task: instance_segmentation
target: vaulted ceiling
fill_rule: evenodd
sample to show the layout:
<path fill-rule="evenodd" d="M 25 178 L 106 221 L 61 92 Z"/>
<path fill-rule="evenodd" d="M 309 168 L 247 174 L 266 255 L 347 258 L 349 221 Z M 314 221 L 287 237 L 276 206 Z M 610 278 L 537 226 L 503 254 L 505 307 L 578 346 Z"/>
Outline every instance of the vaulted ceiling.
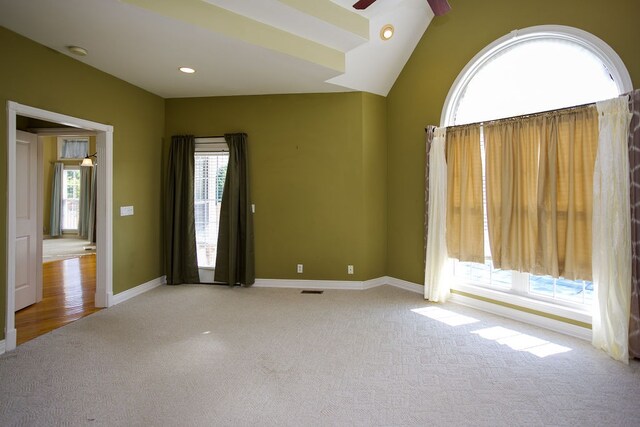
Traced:
<path fill-rule="evenodd" d="M 434 16 L 426 0 L 379 0 L 363 12 L 352 9 L 353 0 L 20 0 L 0 0 L 0 25 L 62 53 L 165 98 L 184 97 L 264 94 L 363 91 L 386 95 Z M 391 40 L 381 40 L 380 30 L 389 23 L 396 30 Z M 69 52 L 67 46 L 80 46 L 89 52 L 80 58 Z M 184 74 L 178 70 L 183 65 L 197 70 L 192 74 Z"/>

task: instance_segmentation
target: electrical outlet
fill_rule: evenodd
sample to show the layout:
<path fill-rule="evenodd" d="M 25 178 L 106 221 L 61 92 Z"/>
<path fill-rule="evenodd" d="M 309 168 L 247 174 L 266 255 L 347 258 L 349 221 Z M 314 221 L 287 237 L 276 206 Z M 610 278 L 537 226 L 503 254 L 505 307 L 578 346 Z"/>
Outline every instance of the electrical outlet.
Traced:
<path fill-rule="evenodd" d="M 347 271 L 349 275 L 353 275 L 354 273 L 354 266 L 352 265 L 348 265 L 347 270 Z"/>
<path fill-rule="evenodd" d="M 303 273 L 303 264 L 297 264 L 297 273 Z"/>

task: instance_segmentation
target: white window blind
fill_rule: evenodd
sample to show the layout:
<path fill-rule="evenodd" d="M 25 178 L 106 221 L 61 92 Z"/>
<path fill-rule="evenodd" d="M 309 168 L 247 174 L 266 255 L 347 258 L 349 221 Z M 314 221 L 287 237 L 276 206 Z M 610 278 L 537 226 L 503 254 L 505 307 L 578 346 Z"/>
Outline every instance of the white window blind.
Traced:
<path fill-rule="evenodd" d="M 197 257 L 199 267 L 211 268 L 215 267 L 220 211 L 220 205 L 226 176 L 228 161 L 228 152 L 202 152 L 196 149 L 195 160 L 194 193 L 194 207 L 196 234 Z"/>

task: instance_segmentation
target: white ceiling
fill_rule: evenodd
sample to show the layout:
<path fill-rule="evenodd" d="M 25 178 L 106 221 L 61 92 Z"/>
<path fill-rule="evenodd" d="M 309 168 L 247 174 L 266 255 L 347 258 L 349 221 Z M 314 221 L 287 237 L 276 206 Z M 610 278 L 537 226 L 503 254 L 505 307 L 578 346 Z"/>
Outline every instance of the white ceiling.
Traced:
<path fill-rule="evenodd" d="M 23 0 L 0 0 L 0 25 L 78 60 L 165 98 L 209 96 L 357 91 L 387 94 L 434 15 L 425 0 L 380 0 L 361 13 L 351 7 L 355 0 Z M 387 23 L 395 27 L 395 36 L 389 41 L 380 40 L 379 31 Z M 71 45 L 81 46 L 90 52 L 85 58 L 72 55 L 65 48 Z M 188 75 L 177 70 L 181 65 L 196 68 L 196 74 Z"/>

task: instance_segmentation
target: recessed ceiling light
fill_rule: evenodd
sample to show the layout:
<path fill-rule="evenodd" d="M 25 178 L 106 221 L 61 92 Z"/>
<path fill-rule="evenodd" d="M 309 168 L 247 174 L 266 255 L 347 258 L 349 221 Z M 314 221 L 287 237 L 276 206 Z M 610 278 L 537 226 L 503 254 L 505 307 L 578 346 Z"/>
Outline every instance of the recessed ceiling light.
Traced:
<path fill-rule="evenodd" d="M 393 36 L 394 32 L 394 27 L 390 24 L 386 24 L 388 25 L 383 26 L 380 32 L 380 36 L 382 40 L 388 40 Z"/>
<path fill-rule="evenodd" d="M 67 46 L 67 50 L 71 53 L 78 56 L 86 56 L 88 53 L 89 52 L 85 49 L 81 47 L 77 46 Z"/>
<path fill-rule="evenodd" d="M 193 68 L 187 67 L 180 67 L 179 70 L 184 73 L 190 74 L 195 73 L 195 70 Z"/>

